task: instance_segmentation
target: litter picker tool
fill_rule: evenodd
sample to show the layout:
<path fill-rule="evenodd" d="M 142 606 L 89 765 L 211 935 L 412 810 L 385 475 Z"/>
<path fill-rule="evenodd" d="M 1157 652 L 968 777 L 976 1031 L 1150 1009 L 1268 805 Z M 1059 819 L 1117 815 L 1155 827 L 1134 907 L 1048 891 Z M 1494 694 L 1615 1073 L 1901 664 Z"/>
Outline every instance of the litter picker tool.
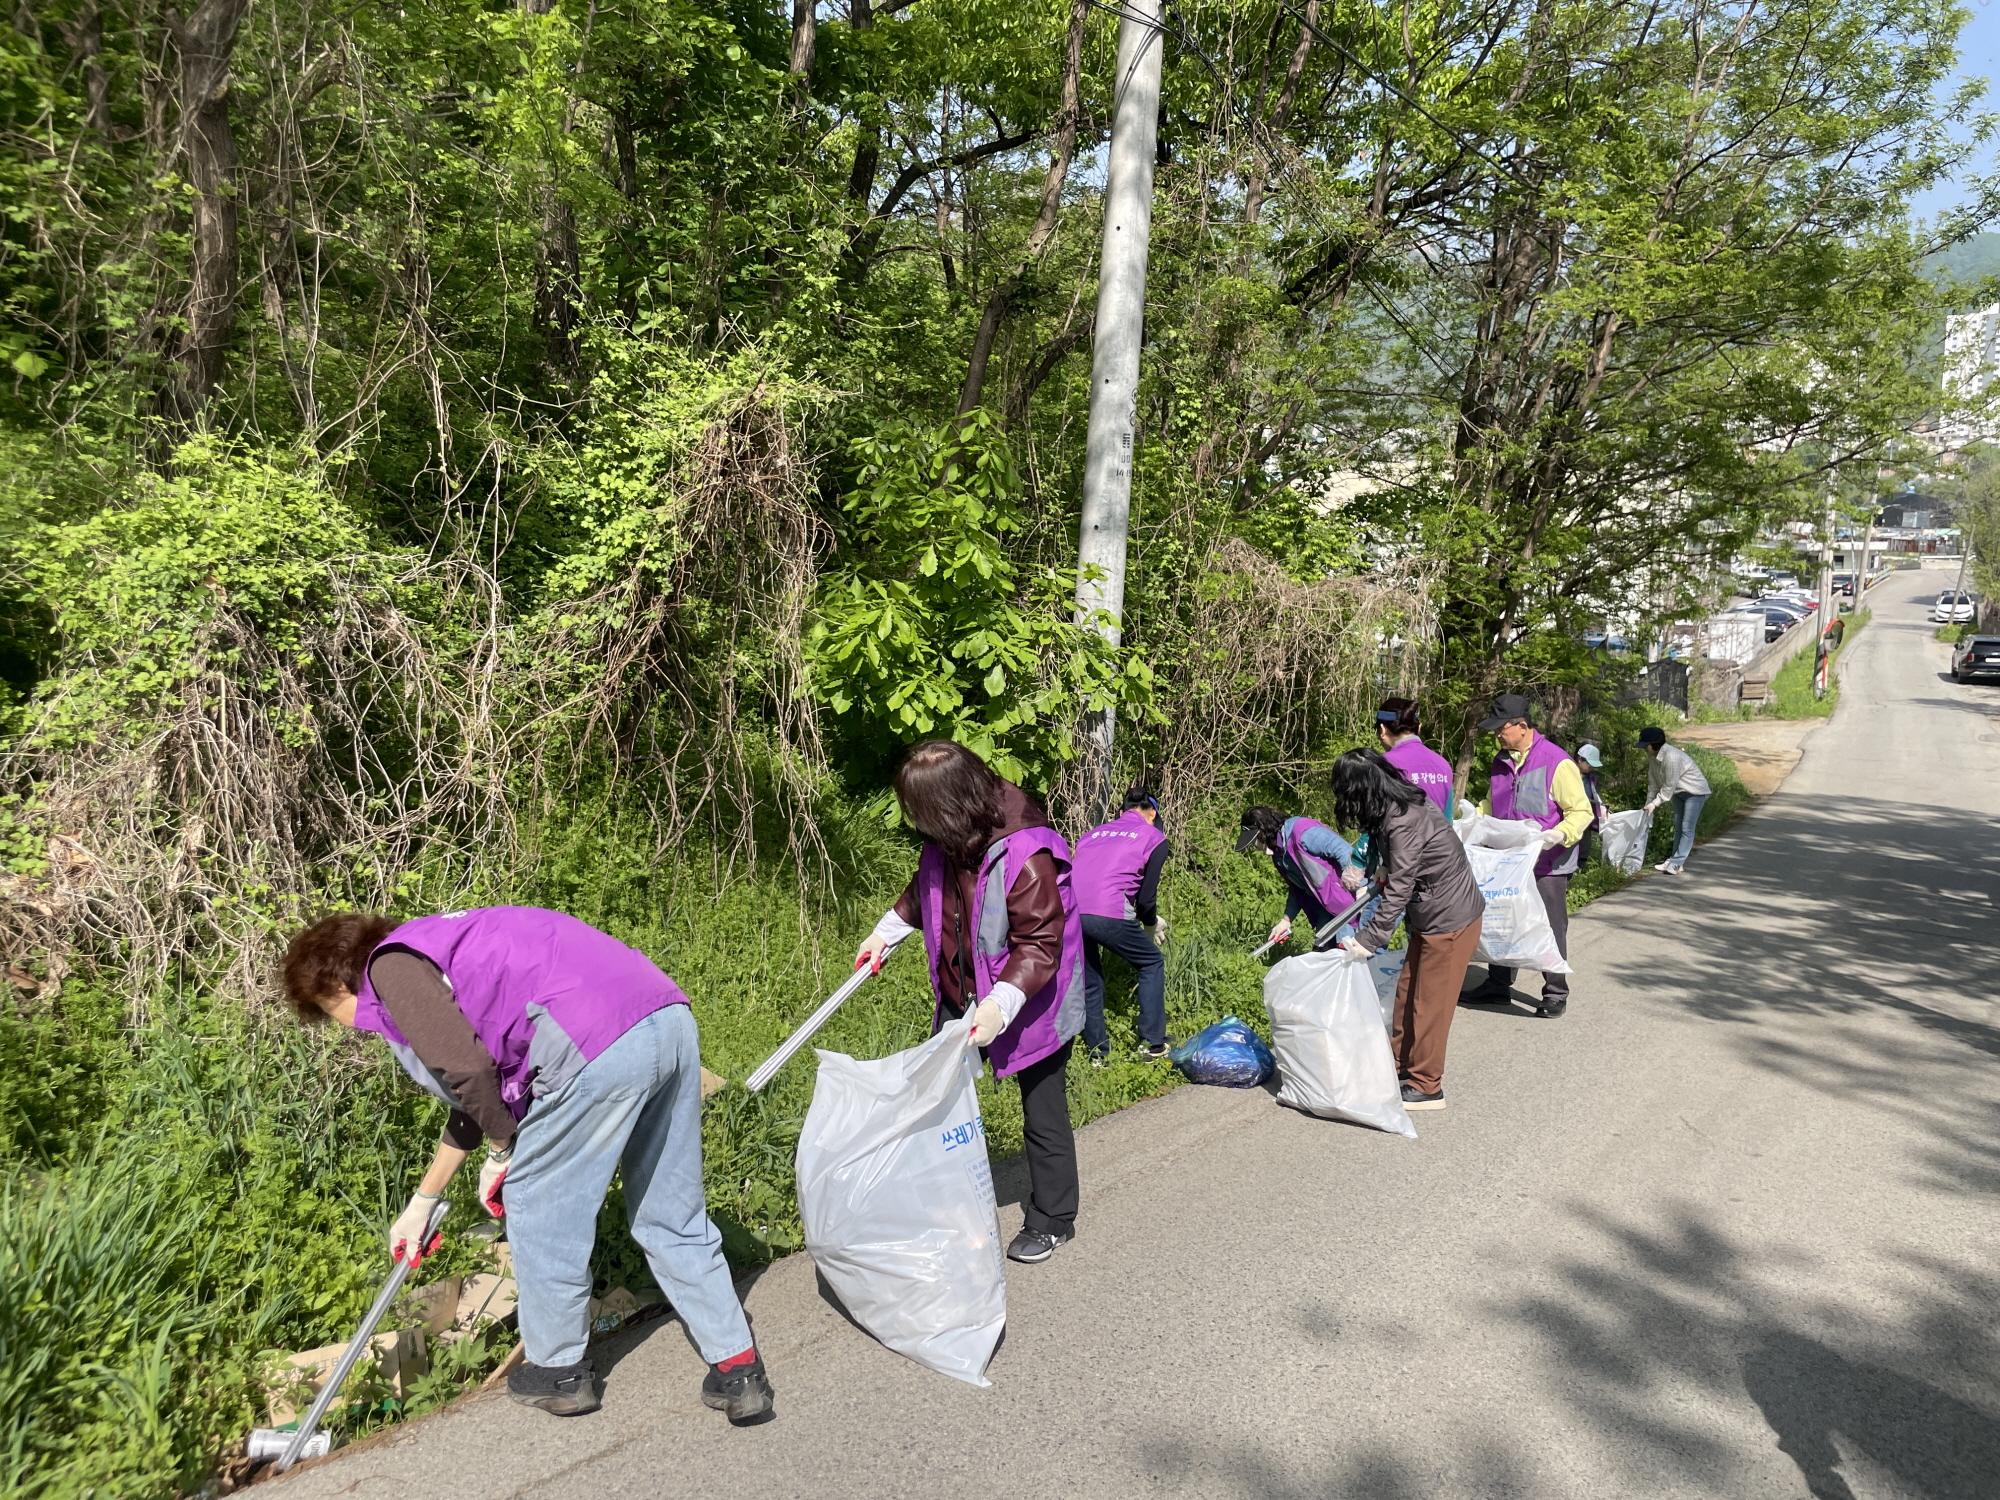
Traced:
<path fill-rule="evenodd" d="M 1375 894 L 1365 884 L 1356 895 L 1355 901 L 1347 908 L 1333 917 L 1315 932 L 1315 947 L 1330 940 L 1333 934 L 1355 914 Z M 1267 941 L 1249 954 L 1252 959 L 1261 957 L 1277 945 L 1271 941 Z"/>
<path fill-rule="evenodd" d="M 399 1256 L 380 1292 L 299 1425 L 275 1464 L 275 1473 L 284 1474 L 307 1453 L 316 1428 L 361 1356 L 368 1350 L 370 1338 L 399 1293 L 416 1261 Z M 432 1208 L 421 1241 L 427 1250 L 433 1243 L 450 1205 L 441 1198 Z M 260 1434 L 252 1433 L 253 1447 Z"/>
<path fill-rule="evenodd" d="M 874 966 L 862 965 L 830 996 L 762 1063 L 745 1079 L 745 1086 L 752 1093 L 759 1092 L 861 986 L 875 970 Z M 882 954 L 884 964 L 896 948 L 891 947 Z"/>

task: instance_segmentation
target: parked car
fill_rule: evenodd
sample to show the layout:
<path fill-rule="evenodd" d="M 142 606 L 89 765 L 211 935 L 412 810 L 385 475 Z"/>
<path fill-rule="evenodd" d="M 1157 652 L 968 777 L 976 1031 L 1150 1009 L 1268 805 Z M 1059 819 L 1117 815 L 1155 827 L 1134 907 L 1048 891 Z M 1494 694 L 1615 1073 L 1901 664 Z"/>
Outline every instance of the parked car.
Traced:
<path fill-rule="evenodd" d="M 1796 587 L 1775 591 L 1767 597 L 1799 604 L 1810 610 L 1818 608 L 1819 601 L 1815 594 L 1803 588 Z"/>
<path fill-rule="evenodd" d="M 1970 623 L 1975 617 L 1974 597 L 1968 592 L 1947 590 L 1940 593 L 1930 614 L 1930 620 L 1935 623 Z"/>
<path fill-rule="evenodd" d="M 1838 595 L 1849 597 L 1854 596 L 1856 585 L 1856 575 L 1852 573 L 1835 573 L 1832 580 L 1834 592 Z"/>
<path fill-rule="evenodd" d="M 1732 614 L 1742 613 L 1761 618 L 1765 626 L 1763 638 L 1766 644 L 1776 640 L 1785 632 L 1799 623 L 1798 617 L 1789 612 L 1775 609 L 1768 610 L 1752 606 L 1728 611 Z"/>
<path fill-rule="evenodd" d="M 1589 648 L 1603 648 L 1615 651 L 1624 651 L 1629 649 L 1629 642 L 1620 635 L 1600 630 L 1590 630 L 1583 635 L 1583 643 Z"/>
<path fill-rule="evenodd" d="M 1953 648 L 1952 673 L 1956 681 L 1962 684 L 1967 683 L 1978 677 L 2000 678 L 2000 636 L 1970 636 L 1957 643 Z"/>
<path fill-rule="evenodd" d="M 1800 601 L 1783 597 L 1770 597 L 1752 602 L 1754 608 L 1785 613 L 1796 622 L 1805 620 L 1811 616 L 1812 608 Z"/>
<path fill-rule="evenodd" d="M 1799 581 L 1795 574 L 1783 571 L 1771 572 L 1768 578 L 1768 585 L 1775 591 L 1797 586 Z"/>

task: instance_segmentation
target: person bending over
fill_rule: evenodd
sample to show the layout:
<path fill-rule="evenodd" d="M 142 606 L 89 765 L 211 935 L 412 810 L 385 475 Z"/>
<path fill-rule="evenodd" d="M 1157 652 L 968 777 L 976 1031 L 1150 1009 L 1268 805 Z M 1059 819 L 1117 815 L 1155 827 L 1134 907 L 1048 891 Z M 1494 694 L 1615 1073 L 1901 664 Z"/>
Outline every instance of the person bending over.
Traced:
<path fill-rule="evenodd" d="M 1105 985 L 1102 952 L 1107 947 L 1135 969 L 1139 1010 L 1140 1056 L 1153 1062 L 1166 1060 L 1172 1043 L 1166 1032 L 1164 960 L 1158 945 L 1165 928 L 1157 910 L 1158 881 L 1170 847 L 1158 828 L 1159 802 L 1147 791 L 1137 786 L 1126 793 L 1119 817 L 1092 829 L 1076 843 L 1072 879 L 1080 909 L 1087 991 L 1083 1036 L 1093 1062 L 1101 1065 L 1110 1052 L 1104 1017 Z"/>
<path fill-rule="evenodd" d="M 591 1254 L 599 1212 L 615 1169 L 622 1169 L 630 1232 L 708 1366 L 701 1399 L 741 1424 L 770 1414 L 773 1394 L 704 1202 L 698 1040 L 685 994 L 645 956 L 567 914 L 530 907 L 493 907 L 402 920 L 366 913 L 330 915 L 294 936 L 282 966 L 286 993 L 301 1022 L 332 1021 L 379 1036 L 414 1082 L 450 1107 L 444 1135 L 412 1198 L 388 1231 L 391 1255 L 417 1264 L 432 1248 L 421 1241 L 430 1213 L 459 1167 L 484 1139 L 490 1148 L 478 1182 L 488 1214 L 507 1219 L 526 1362 L 507 1378 L 511 1399 L 558 1415 L 581 1415 L 600 1406 L 588 1345 Z"/>

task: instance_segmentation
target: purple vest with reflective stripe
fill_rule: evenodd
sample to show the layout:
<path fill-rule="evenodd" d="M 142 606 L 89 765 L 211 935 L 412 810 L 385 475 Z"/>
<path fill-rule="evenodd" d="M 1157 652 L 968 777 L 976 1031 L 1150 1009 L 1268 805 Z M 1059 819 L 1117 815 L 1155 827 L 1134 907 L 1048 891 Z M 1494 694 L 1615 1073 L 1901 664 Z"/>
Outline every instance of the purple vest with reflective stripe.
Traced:
<path fill-rule="evenodd" d="M 1400 770 L 1410 782 L 1425 792 L 1450 822 L 1454 811 L 1452 801 L 1453 778 L 1451 764 L 1413 735 L 1401 740 L 1385 753 L 1385 759 Z"/>
<path fill-rule="evenodd" d="M 1286 821 L 1281 830 L 1281 841 L 1286 855 L 1307 881 L 1307 889 L 1329 915 L 1336 915 L 1352 904 L 1354 899 L 1342 887 L 1340 866 L 1306 850 L 1303 842 L 1307 831 L 1326 826 L 1306 817 L 1295 817 Z"/>
<path fill-rule="evenodd" d="M 1077 844 L 1071 878 L 1080 914 L 1117 919 L 1136 918 L 1137 911 L 1133 901 L 1153 852 L 1165 841 L 1165 836 L 1137 810 L 1128 810 L 1115 820 L 1091 829 Z"/>
<path fill-rule="evenodd" d="M 1492 764 L 1489 792 L 1490 811 L 1495 818 L 1532 821 L 1545 830 L 1556 827 L 1565 816 L 1553 796 L 1552 785 L 1555 769 L 1572 758 L 1559 746 L 1539 733 L 1517 767 L 1510 752 L 1501 752 Z M 1580 857 L 1580 846 L 1557 846 L 1543 852 L 1534 869 L 1537 877 L 1555 873 L 1573 873 Z"/>
<path fill-rule="evenodd" d="M 501 1095 L 517 1120 L 526 1115 L 541 1065 L 569 1054 L 592 1062 L 645 1016 L 688 999 L 648 957 L 565 913 L 527 907 L 493 907 L 414 919 L 395 928 L 374 951 L 404 947 L 430 960 L 445 975 L 459 1009 L 497 1066 Z M 409 1070 L 414 1052 L 371 987 L 365 969 L 355 1014 L 356 1027 L 383 1035 Z"/>
<path fill-rule="evenodd" d="M 975 888 L 972 922 L 973 974 L 976 998 L 985 999 L 1009 959 L 1009 931 L 1006 896 L 1030 856 L 1046 849 L 1056 862 L 1065 923 L 1054 977 L 1040 991 L 1029 995 L 1015 1019 L 985 1050 L 997 1077 L 1006 1077 L 1051 1055 L 1083 1029 L 1084 999 L 1081 923 L 1071 879 L 1070 847 L 1053 829 L 1042 827 L 1018 830 L 992 845 L 986 853 Z M 917 886 L 921 922 L 935 992 L 940 997 L 934 1006 L 933 1031 L 943 1025 L 943 1002 L 937 984 L 941 950 L 943 892 L 947 871 L 943 851 L 927 841 L 918 865 Z"/>

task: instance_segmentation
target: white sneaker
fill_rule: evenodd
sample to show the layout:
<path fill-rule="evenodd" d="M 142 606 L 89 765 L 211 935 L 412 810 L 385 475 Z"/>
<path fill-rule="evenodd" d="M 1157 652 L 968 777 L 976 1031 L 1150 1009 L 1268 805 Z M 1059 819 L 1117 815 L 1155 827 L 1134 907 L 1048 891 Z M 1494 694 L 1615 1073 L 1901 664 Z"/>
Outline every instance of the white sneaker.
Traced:
<path fill-rule="evenodd" d="M 1663 873 L 1678 875 L 1683 873 L 1683 867 L 1674 860 L 1670 859 L 1653 866 L 1656 871 Z"/>

